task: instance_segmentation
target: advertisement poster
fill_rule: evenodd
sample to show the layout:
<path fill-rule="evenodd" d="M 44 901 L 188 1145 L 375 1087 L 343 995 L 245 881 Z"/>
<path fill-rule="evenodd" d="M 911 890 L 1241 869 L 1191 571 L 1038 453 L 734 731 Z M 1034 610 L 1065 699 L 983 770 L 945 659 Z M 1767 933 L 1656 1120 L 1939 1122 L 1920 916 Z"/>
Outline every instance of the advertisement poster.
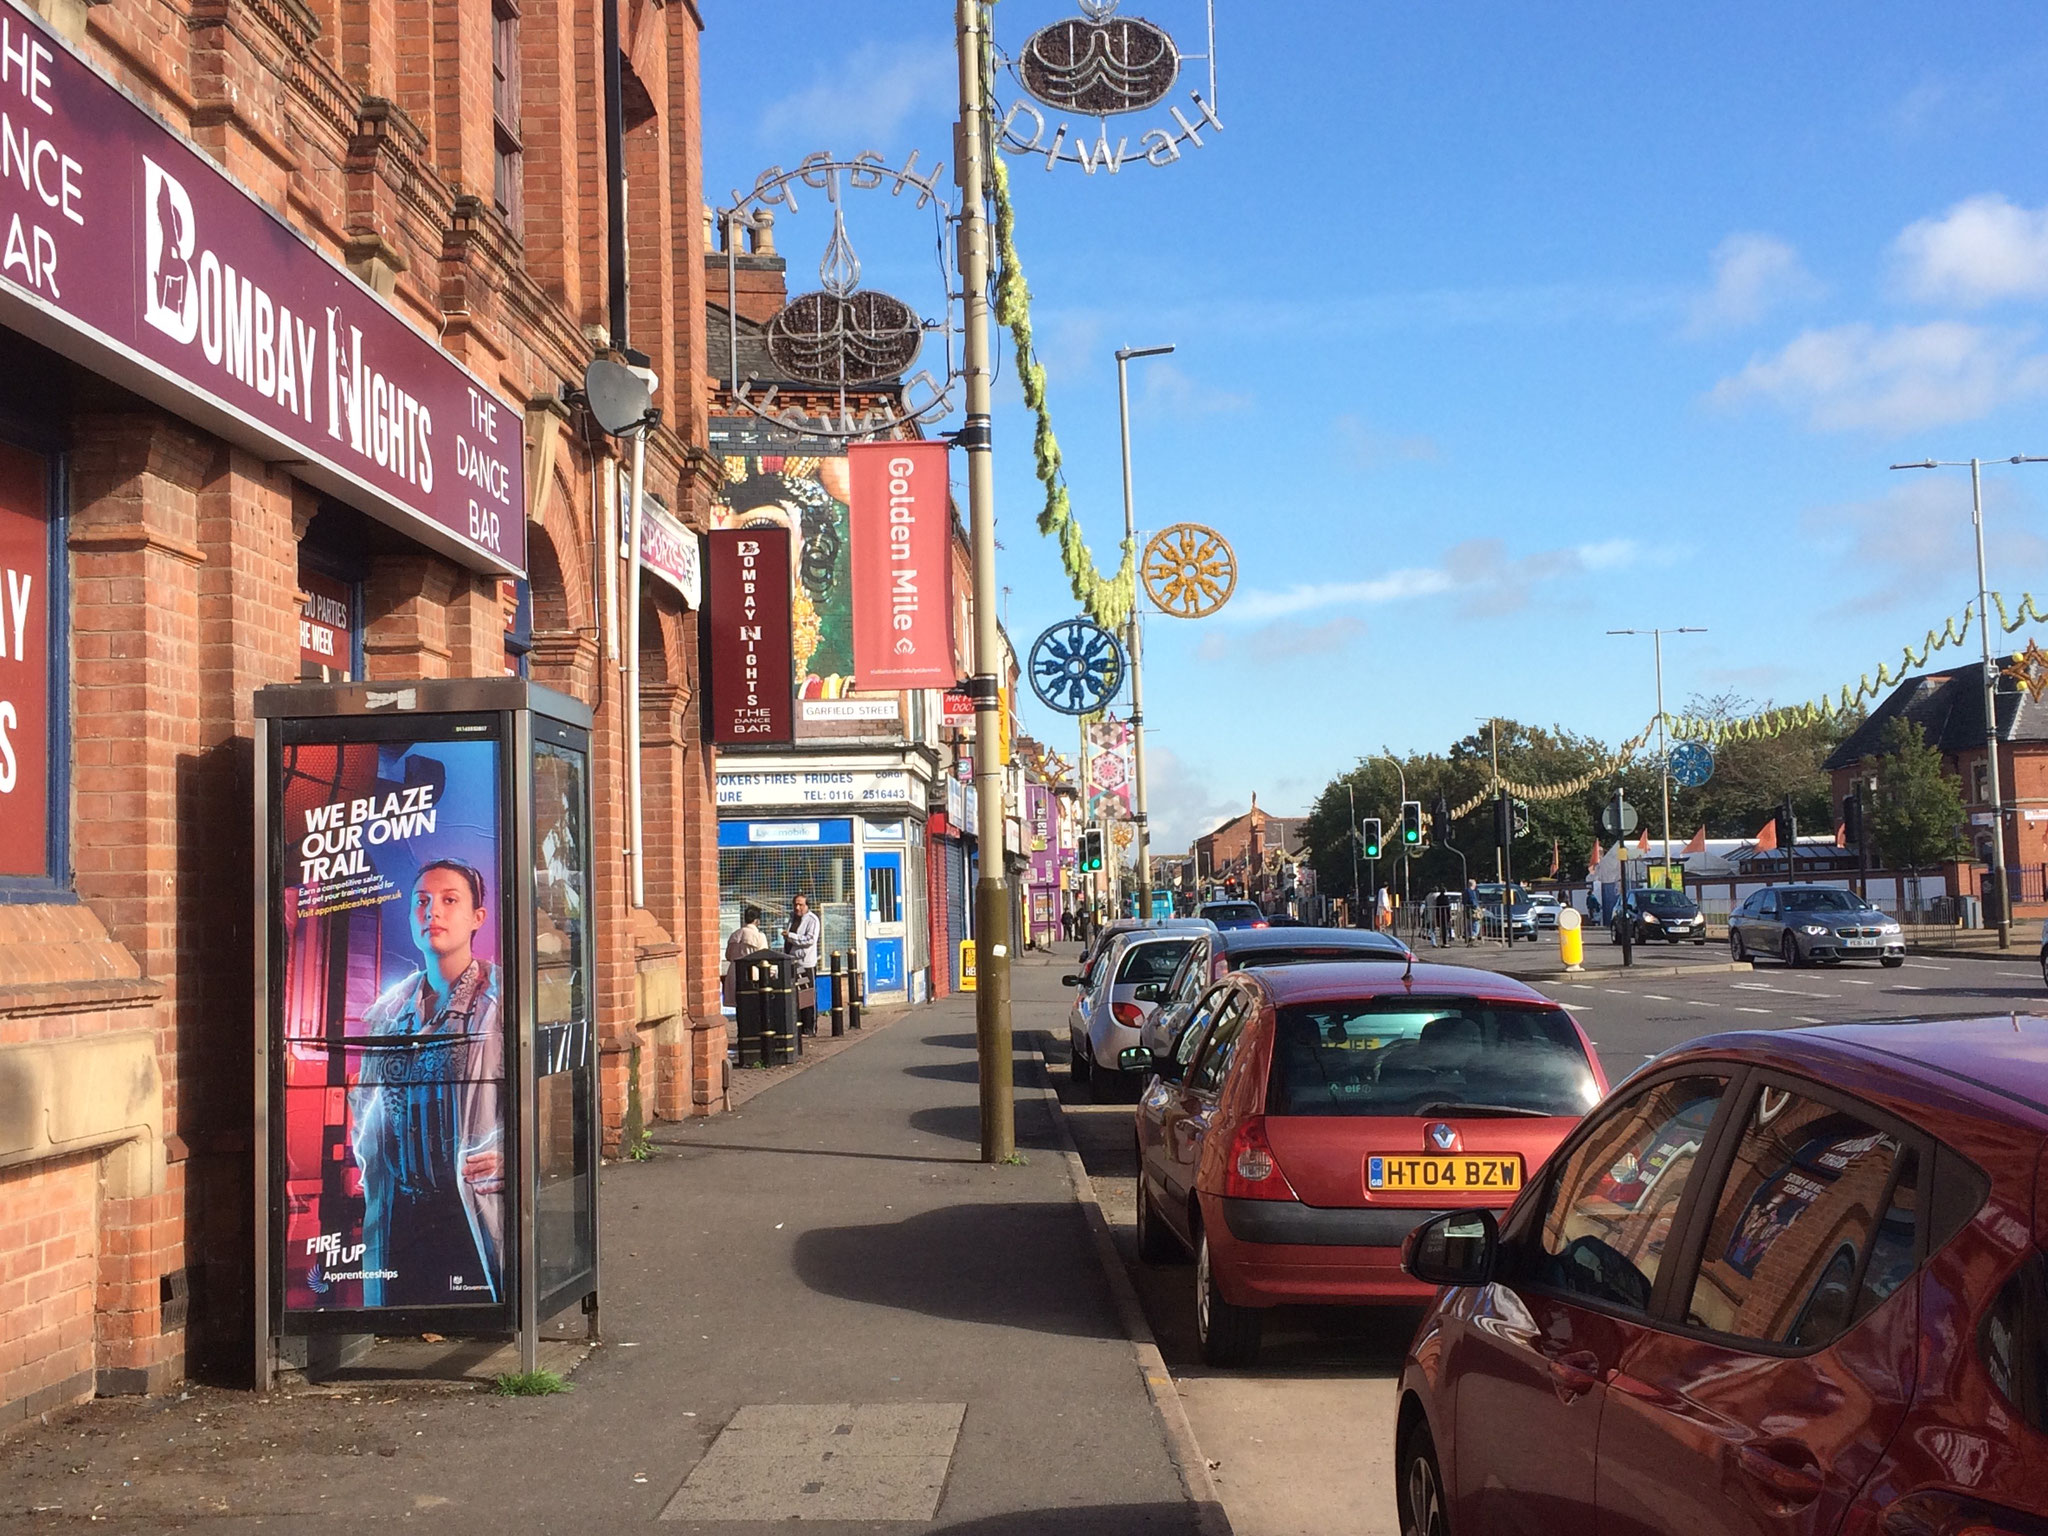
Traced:
<path fill-rule="evenodd" d="M 47 510 L 48 464 L 41 456 L 0 443 L 0 875 L 36 877 L 49 873 L 51 624 L 49 619 L 50 525 Z"/>
<path fill-rule="evenodd" d="M 957 680 L 951 647 L 951 519 L 947 480 L 948 444 L 936 441 L 856 444 L 848 448 L 852 540 L 853 650 L 856 683 L 863 690 L 951 687 Z"/>
<path fill-rule="evenodd" d="M 830 452 L 764 453 L 724 458 L 725 480 L 713 510 L 713 529 L 784 529 L 789 535 L 790 592 L 787 618 L 797 696 L 807 699 L 837 699 L 854 688 L 851 550 L 849 536 L 850 481 L 843 447 Z"/>
<path fill-rule="evenodd" d="M 751 529 L 715 529 L 706 540 L 708 592 L 703 621 L 708 653 L 708 705 L 712 740 L 717 746 L 787 743 L 794 739 L 790 591 L 781 573 L 787 568 L 790 535 L 773 524 Z"/>
<path fill-rule="evenodd" d="M 1828 1187 L 1874 1152 L 1881 1152 L 1887 1177 L 1898 1144 L 1879 1133 L 1848 1137 L 1824 1136 L 1807 1139 L 1784 1165 L 1762 1181 L 1752 1195 L 1723 1252 L 1723 1261 L 1733 1270 L 1749 1279 L 1787 1231 L 1828 1191 Z"/>
<path fill-rule="evenodd" d="M 508 1147 L 500 859 L 499 742 L 459 741 L 288 744 L 282 748 L 280 897 L 284 955 L 281 1041 L 285 1309 L 303 1311 L 493 1304 L 505 1301 Z"/>

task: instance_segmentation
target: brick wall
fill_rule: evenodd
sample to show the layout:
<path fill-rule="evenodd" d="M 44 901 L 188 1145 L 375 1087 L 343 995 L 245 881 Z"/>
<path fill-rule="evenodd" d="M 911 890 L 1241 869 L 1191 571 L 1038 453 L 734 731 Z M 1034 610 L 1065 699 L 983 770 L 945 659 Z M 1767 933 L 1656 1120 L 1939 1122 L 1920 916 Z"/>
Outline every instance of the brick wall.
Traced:
<path fill-rule="evenodd" d="M 50 378 L 18 409 L 0 380 L 0 415 L 26 413 L 75 445 L 68 460 L 74 905 L 0 908 L 0 1052 L 30 1052 L 47 1077 L 86 1059 L 48 1054 L 105 1040 L 143 1051 L 157 1107 L 148 1134 L 79 1150 L 42 1145 L 0 1106 L 0 1420 L 98 1391 L 161 1390 L 189 1368 L 244 1381 L 251 1356 L 252 960 L 252 694 L 297 676 L 298 547 L 322 500 L 275 467 L 0 331 L 11 358 L 35 356 Z M 606 321 L 602 95 L 594 7 L 536 0 L 522 6 L 524 219 L 512 229 L 494 209 L 490 6 L 413 1 L 115 0 L 89 6 L 42 0 L 81 51 L 504 395 L 526 403 L 535 634 L 532 674 L 593 706 L 594 987 L 608 1145 L 616 1142 L 633 1048 L 640 1044 L 643 1098 L 658 1114 L 704 1113 L 723 1107 L 723 1027 L 717 1007 L 715 826 L 710 756 L 694 736 L 695 621 L 670 607 L 663 667 L 640 703 L 668 713 L 670 762 L 647 829 L 661 914 L 633 914 L 623 861 L 622 686 L 604 658 L 603 599 L 624 574 L 599 548 L 597 483 L 619 450 L 559 400 L 593 355 L 587 332 Z M 717 471 L 704 446 L 697 13 L 689 1 L 631 11 L 630 68 L 645 107 L 634 125 L 633 336 L 669 389 L 665 424 L 648 438 L 647 485 L 700 528 Z M 493 581 L 377 527 L 363 544 L 365 674 L 377 680 L 502 674 L 504 620 Z M 679 994 L 665 1027 L 640 1017 L 643 998 Z M 671 972 L 650 991 L 642 971 L 650 956 Z"/>

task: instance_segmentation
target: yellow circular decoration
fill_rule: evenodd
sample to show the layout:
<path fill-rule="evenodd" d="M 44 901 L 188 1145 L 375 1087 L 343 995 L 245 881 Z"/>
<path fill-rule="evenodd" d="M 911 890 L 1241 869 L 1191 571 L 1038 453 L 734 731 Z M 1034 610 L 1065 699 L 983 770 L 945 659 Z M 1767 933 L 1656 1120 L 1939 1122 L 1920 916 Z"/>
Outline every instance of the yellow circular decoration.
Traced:
<path fill-rule="evenodd" d="M 1162 612 L 1174 617 L 1201 618 L 1217 612 L 1231 597 L 1238 577 L 1234 551 L 1222 535 L 1204 525 L 1180 522 L 1159 532 L 1146 544 L 1141 569 L 1146 592 Z"/>
<path fill-rule="evenodd" d="M 1134 828 L 1130 822 L 1119 822 L 1114 825 L 1112 835 L 1115 845 L 1120 851 L 1129 848 L 1134 840 Z"/>

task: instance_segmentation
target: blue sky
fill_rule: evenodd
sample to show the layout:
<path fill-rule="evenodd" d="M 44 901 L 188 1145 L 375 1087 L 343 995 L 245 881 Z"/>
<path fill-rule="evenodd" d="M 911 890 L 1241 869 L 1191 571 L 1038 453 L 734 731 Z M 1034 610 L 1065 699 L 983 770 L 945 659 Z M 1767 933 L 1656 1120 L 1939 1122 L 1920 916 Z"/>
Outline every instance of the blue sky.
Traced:
<path fill-rule="evenodd" d="M 1248 800 L 1294 812 L 1364 751 L 1438 749 L 1491 713 L 1626 738 L 1653 710 L 1649 641 L 1606 637 L 1616 626 L 1705 625 L 1666 644 L 1666 700 L 1726 691 L 1785 704 L 1855 681 L 1975 594 L 1967 471 L 1887 473 L 1894 460 L 2048 453 L 2048 92 L 2048 8 L 2024 4 L 1424 5 L 1332 0 L 1216 0 L 1221 133 L 1174 165 L 1095 175 L 1013 160 L 1020 244 L 1074 501 L 1100 562 L 1112 560 L 1120 527 L 1114 349 L 1173 342 L 1173 358 L 1132 364 L 1138 523 L 1209 522 L 1237 546 L 1239 593 L 1215 619 L 1148 623 L 1146 680 L 1156 848 L 1170 849 Z M 753 0 L 709 9 L 703 52 L 706 179 L 715 196 L 818 148 L 949 160 L 955 84 L 948 1 Z M 1074 610 L 1052 546 L 1036 534 L 1028 423 L 1006 356 L 998 388 L 998 515 L 1008 626 L 1020 645 Z M 2010 594 L 2048 587 L 2048 464 L 1988 470 L 1984 495 L 1993 585 Z M 936 313 L 930 219 L 870 192 L 848 197 L 846 218 L 869 281 Z M 778 232 L 801 289 L 831 230 L 812 198 Z M 996 37 L 1011 49 L 1069 3 L 1001 0 Z M 1197 0 L 1126 2 L 1198 50 Z M 1072 725 L 1031 702 L 1026 728 L 1067 747 Z"/>

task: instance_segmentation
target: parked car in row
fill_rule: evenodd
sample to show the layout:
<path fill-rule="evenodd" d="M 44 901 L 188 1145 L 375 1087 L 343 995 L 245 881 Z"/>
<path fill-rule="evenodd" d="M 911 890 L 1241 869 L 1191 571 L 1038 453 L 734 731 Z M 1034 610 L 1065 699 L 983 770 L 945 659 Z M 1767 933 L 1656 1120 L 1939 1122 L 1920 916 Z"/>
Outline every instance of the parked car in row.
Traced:
<path fill-rule="evenodd" d="M 1431 1289 L 1401 1272 L 1401 1244 L 1412 1227 L 1454 1206 L 1507 1204 L 1606 1088 L 1598 1061 L 1569 1013 L 1526 985 L 1495 973 L 1457 967 L 1347 961 L 1237 969 L 1206 990 L 1168 1053 L 1128 1048 L 1125 1065 L 1153 1072 L 1136 1112 L 1138 1248 L 1148 1263 L 1193 1254 L 1197 1332 L 1203 1356 L 1211 1365 L 1246 1365 L 1257 1357 L 1266 1313 L 1280 1304 L 1352 1305 L 1423 1300 Z"/>
<path fill-rule="evenodd" d="M 1366 929 L 1299 927 L 1281 929 L 1242 929 L 1197 936 L 1168 986 L 1157 1009 L 1146 1022 L 1139 1043 L 1166 1054 L 1199 1000 L 1211 986 L 1232 971 L 1247 968 L 1318 961 L 1370 959 L 1403 963 L 1413 956 L 1409 946 L 1393 935 Z"/>
<path fill-rule="evenodd" d="M 1399 1387 L 1395 1490 L 1403 1532 L 1808 1532 L 1863 1536 L 2016 1536 L 2048 1530 L 2048 1221 L 2040 1172 L 2048 1162 L 2048 1019 L 2000 1014 L 1996 1018 L 1841 1025 L 1709 1037 L 1657 1058 L 1567 1137 L 1503 1218 L 1484 1200 L 1413 1231 L 1403 1261 L 1414 1279 L 1442 1287 L 1409 1348 Z"/>
<path fill-rule="evenodd" d="M 1539 892 L 1530 894 L 1528 901 L 1535 927 L 1539 930 L 1556 930 L 1563 906 L 1562 899 L 1554 893 Z"/>
<path fill-rule="evenodd" d="M 1613 943 L 1641 944 L 1654 940 L 1675 943 L 1689 940 L 1702 946 L 1708 941 L 1707 919 L 1697 902 L 1681 891 L 1653 887 L 1632 889 L 1617 907 L 1610 926 Z"/>
<path fill-rule="evenodd" d="M 1114 1102 L 1136 1085 L 1118 1065 L 1120 1051 L 1139 1042 L 1139 1033 L 1197 935 L 1193 931 L 1153 926 L 1120 933 L 1109 941 L 1084 972 L 1063 977 L 1063 983 L 1078 988 L 1069 1013 L 1070 1060 L 1073 1079 L 1088 1082 L 1094 1102 Z"/>
<path fill-rule="evenodd" d="M 1105 923 L 1083 948 L 1079 961 L 1079 968 L 1085 971 L 1115 939 L 1125 934 L 1142 931 L 1172 931 L 1210 933 L 1215 931 L 1214 925 L 1199 917 L 1178 917 L 1170 916 L 1147 919 L 1132 917 L 1117 918 Z"/>
<path fill-rule="evenodd" d="M 1905 945 L 1900 923 L 1849 890 L 1834 886 L 1789 884 L 1771 887 L 1752 893 L 1729 917 L 1730 956 L 1737 961 L 1774 956 L 1790 967 L 1817 962 L 1833 964 L 1848 959 L 1878 959 L 1886 968 L 1904 965 Z"/>

